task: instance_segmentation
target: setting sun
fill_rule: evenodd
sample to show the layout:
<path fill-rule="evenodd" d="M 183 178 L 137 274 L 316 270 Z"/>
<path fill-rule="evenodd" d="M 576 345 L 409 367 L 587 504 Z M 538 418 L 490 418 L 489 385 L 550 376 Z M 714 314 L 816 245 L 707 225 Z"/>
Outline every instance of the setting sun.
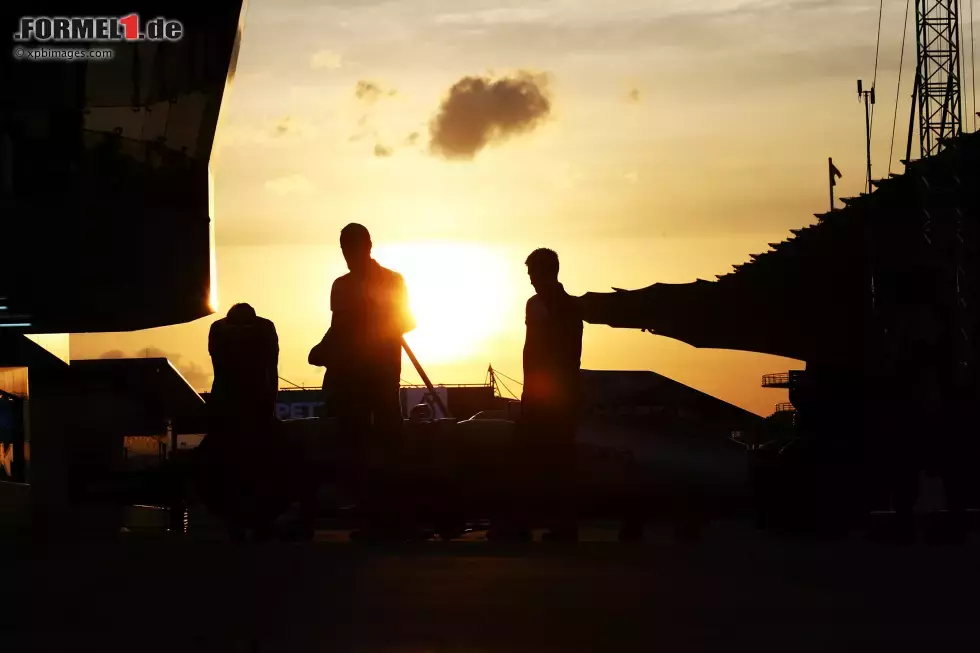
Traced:
<path fill-rule="evenodd" d="M 478 353 L 491 337 L 502 331 L 513 316 L 515 303 L 513 273 L 505 260 L 489 248 L 477 244 L 444 242 L 424 242 L 378 246 L 373 254 L 379 263 L 401 273 L 405 278 L 409 291 L 410 305 L 417 322 L 417 328 L 405 337 L 420 358 L 432 362 L 447 362 Z"/>

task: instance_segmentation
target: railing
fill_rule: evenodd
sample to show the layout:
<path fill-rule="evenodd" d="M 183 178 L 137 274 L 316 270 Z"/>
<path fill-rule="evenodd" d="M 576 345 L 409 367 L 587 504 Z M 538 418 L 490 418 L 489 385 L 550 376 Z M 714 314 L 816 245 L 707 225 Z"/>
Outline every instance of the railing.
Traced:
<path fill-rule="evenodd" d="M 788 373 L 768 374 L 763 376 L 762 383 L 762 387 L 767 388 L 788 388 L 790 383 L 790 374 Z"/>
<path fill-rule="evenodd" d="M 764 375 L 762 381 L 762 387 L 769 388 L 789 388 L 799 381 L 801 376 L 805 374 L 805 370 L 791 370 L 784 373 L 770 374 Z"/>
<path fill-rule="evenodd" d="M 795 412 L 796 410 L 792 403 L 788 402 L 782 402 L 776 404 L 775 408 L 775 412 Z"/>

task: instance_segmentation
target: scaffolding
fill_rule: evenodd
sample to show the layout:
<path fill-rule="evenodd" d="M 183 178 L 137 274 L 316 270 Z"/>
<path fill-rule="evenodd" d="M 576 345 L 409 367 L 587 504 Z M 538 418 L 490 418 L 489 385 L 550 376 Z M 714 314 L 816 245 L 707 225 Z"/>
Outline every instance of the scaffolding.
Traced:
<path fill-rule="evenodd" d="M 938 153 L 944 146 L 945 142 L 958 136 L 962 130 L 961 63 L 959 52 L 959 0 L 916 0 L 917 46 L 917 78 L 921 157 L 927 157 Z"/>
<path fill-rule="evenodd" d="M 938 277 L 951 367 L 956 384 L 969 384 L 973 359 L 972 338 L 975 325 L 971 295 L 973 250 L 975 243 L 972 212 L 976 210 L 970 201 L 966 207 L 955 156 L 948 170 L 938 177 L 919 174 L 917 181 L 922 209 L 922 233 L 932 253 L 932 259 L 940 263 L 933 271 Z M 962 113 L 959 0 L 916 0 L 917 48 L 917 81 L 921 157 L 926 158 L 936 155 L 962 133 Z"/>

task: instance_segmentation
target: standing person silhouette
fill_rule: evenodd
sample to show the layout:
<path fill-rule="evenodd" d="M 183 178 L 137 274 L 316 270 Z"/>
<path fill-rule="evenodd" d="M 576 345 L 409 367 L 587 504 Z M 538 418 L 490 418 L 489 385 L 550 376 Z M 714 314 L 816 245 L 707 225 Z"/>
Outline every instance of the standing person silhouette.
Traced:
<path fill-rule="evenodd" d="M 406 284 L 400 274 L 383 267 L 372 258 L 372 241 L 367 228 L 353 222 L 342 229 L 340 236 L 340 245 L 350 272 L 336 279 L 331 290 L 331 325 L 323 340 L 311 353 L 310 361 L 326 366 L 325 386 L 343 441 L 342 454 L 355 473 L 354 483 L 368 512 L 368 530 L 373 533 L 391 528 L 397 458 L 402 417 L 399 395 L 402 336 L 416 327 L 409 309 Z"/>
<path fill-rule="evenodd" d="M 528 476 L 531 502 L 542 509 L 553 529 L 544 538 L 555 541 L 577 541 L 575 482 L 575 434 L 581 393 L 580 376 L 583 324 L 577 300 L 567 293 L 558 279 L 559 267 L 558 255 L 552 250 L 542 248 L 532 252 L 525 261 L 530 281 L 536 292 L 526 303 L 526 338 L 523 352 L 524 386 L 521 403 L 521 437 L 532 452 L 528 459 L 537 471 Z M 525 522 L 518 530 L 527 530 Z"/>

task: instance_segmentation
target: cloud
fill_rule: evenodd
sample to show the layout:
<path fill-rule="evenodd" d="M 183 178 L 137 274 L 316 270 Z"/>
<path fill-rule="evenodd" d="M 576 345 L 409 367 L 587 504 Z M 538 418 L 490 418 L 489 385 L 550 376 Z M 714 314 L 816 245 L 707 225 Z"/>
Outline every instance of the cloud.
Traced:
<path fill-rule="evenodd" d="M 170 353 L 156 347 L 150 346 L 139 350 L 133 355 L 129 355 L 121 350 L 111 350 L 100 355 L 99 359 L 148 358 L 164 358 L 168 360 L 194 389 L 199 391 L 209 389 L 213 376 L 203 368 L 192 361 L 183 361 L 182 354 Z"/>
<path fill-rule="evenodd" d="M 342 56 L 338 53 L 328 50 L 320 50 L 312 55 L 310 63 L 312 68 L 317 69 L 335 70 L 341 68 L 342 62 Z"/>
<path fill-rule="evenodd" d="M 371 128 L 373 107 L 381 98 L 395 96 L 398 92 L 394 89 L 386 89 L 377 83 L 367 80 L 359 80 L 355 87 L 355 97 L 365 105 L 357 121 L 357 131 L 348 138 L 348 142 L 358 142 L 372 135 L 377 140 L 377 128 Z M 394 149 L 380 144 L 376 144 L 374 148 L 374 157 L 389 157 L 394 153 Z"/>
<path fill-rule="evenodd" d="M 478 24 L 485 25 L 519 23 L 528 23 L 545 21 L 552 17 L 552 13 L 546 9 L 541 8 L 535 9 L 524 7 L 503 7 L 469 12 L 439 14 L 434 19 L 434 23 L 446 25 L 461 25 Z"/>
<path fill-rule="evenodd" d="M 282 136 L 288 133 L 298 131 L 298 124 L 288 115 L 279 119 L 274 126 L 274 136 Z"/>
<path fill-rule="evenodd" d="M 274 121 L 261 126 L 245 124 L 229 124 L 221 125 L 217 131 L 216 138 L 216 147 L 221 148 L 255 144 L 270 145 L 285 145 L 297 137 L 311 138 L 317 135 L 318 131 L 313 125 L 299 122 L 291 116 L 287 115 L 281 117 Z"/>
<path fill-rule="evenodd" d="M 312 190 L 312 186 L 306 177 L 298 174 L 287 176 L 266 181 L 265 188 L 269 191 L 277 195 L 298 194 L 308 193 Z"/>
<path fill-rule="evenodd" d="M 514 135 L 531 131 L 551 113 L 547 76 L 521 72 L 515 76 L 492 79 L 485 77 L 465 77 L 454 84 L 443 101 L 438 113 L 429 124 L 431 152 L 448 159 L 471 159 L 489 144 L 501 142 Z"/>
<path fill-rule="evenodd" d="M 377 83 L 367 80 L 359 80 L 356 85 L 355 90 L 355 97 L 369 105 L 375 103 L 384 96 L 392 97 L 398 94 L 396 89 L 384 89 Z"/>
<path fill-rule="evenodd" d="M 421 136 L 420 132 L 413 132 L 407 136 L 405 140 L 406 145 L 410 146 L 415 145 Z"/>
<path fill-rule="evenodd" d="M 650 61 L 644 72 L 658 89 L 679 86 L 693 91 L 716 96 L 720 92 L 752 93 L 761 85 L 768 87 L 807 83 L 820 79 L 851 79 L 855 60 L 873 60 L 875 43 L 862 36 L 878 17 L 879 4 L 870 0 L 726 0 L 722 2 L 684 2 L 680 0 L 640 3 L 618 0 L 604 3 L 600 13 L 588 2 L 563 3 L 556 0 L 542 4 L 553 9 L 550 16 L 521 12 L 497 12 L 492 22 L 480 11 L 444 16 L 435 22 L 425 39 L 458 38 L 471 51 L 532 52 L 540 61 L 575 53 L 576 58 L 594 54 L 608 61 L 617 58 Z M 902 17 L 900 12 L 885 13 L 881 51 L 898 51 Z M 898 57 L 882 57 L 878 72 L 894 71 Z M 479 33 L 465 30 L 487 27 L 488 21 L 493 25 Z"/>

